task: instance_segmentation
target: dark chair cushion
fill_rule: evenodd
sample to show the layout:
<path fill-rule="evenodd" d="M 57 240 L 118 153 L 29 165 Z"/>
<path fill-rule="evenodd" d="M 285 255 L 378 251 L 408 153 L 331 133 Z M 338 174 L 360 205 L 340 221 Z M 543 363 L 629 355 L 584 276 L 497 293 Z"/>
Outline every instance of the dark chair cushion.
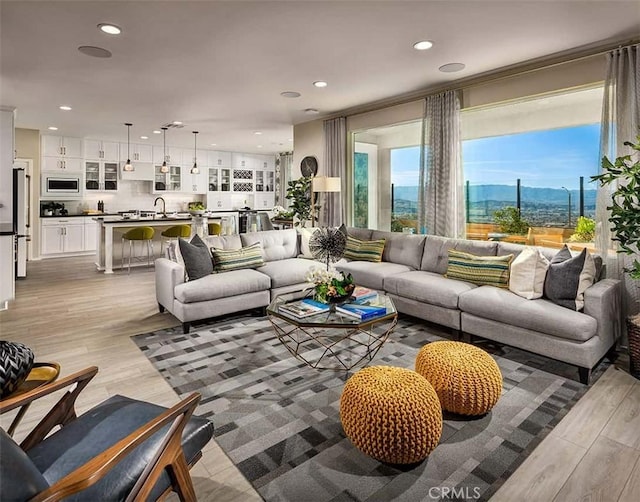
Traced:
<path fill-rule="evenodd" d="M 22 502 L 28 500 L 49 487 L 45 479 L 25 453 L 20 447 L 4 430 L 0 428 L 0 500 L 10 502 Z"/>
<path fill-rule="evenodd" d="M 153 404 L 135 400 L 118 395 L 110 398 L 81 416 L 43 441 L 28 452 L 29 457 L 48 482 L 52 484 L 116 443 L 141 426 L 164 412 L 166 408 Z M 124 500 L 133 487 L 145 467 L 150 461 L 168 426 L 134 450 L 100 481 L 91 487 L 71 497 L 64 499 L 77 501 L 96 500 L 106 501 L 117 500 Z M 184 430 L 182 442 L 187 462 L 191 462 L 213 436 L 213 424 L 208 420 L 193 416 Z M 171 484 L 168 475 L 165 471 L 153 490 L 151 500 L 157 499 Z"/>

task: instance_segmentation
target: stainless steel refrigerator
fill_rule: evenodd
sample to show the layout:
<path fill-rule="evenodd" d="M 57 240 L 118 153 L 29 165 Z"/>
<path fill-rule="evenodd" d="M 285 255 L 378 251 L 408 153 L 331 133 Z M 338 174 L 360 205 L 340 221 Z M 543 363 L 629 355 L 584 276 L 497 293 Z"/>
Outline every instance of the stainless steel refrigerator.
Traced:
<path fill-rule="evenodd" d="M 15 235 L 15 260 L 16 258 L 15 270 L 16 278 L 22 278 L 26 277 L 27 250 L 27 242 L 31 239 L 30 232 L 30 201 L 29 197 L 31 176 L 26 173 L 25 168 L 13 168 L 13 224 Z"/>

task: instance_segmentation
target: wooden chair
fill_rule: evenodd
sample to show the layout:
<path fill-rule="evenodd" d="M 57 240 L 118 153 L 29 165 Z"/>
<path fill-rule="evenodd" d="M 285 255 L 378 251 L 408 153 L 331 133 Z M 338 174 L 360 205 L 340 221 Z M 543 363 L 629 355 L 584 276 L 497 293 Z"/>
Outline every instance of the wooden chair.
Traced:
<path fill-rule="evenodd" d="M 549 247 L 554 248 L 561 248 L 564 246 L 562 234 L 533 234 L 533 244 L 537 246 Z"/>
<path fill-rule="evenodd" d="M 188 469 L 201 458 L 201 451 L 213 434 L 213 426 L 210 421 L 192 416 L 201 396 L 195 392 L 170 409 L 116 395 L 77 418 L 74 401 L 98 371 L 98 367 L 91 367 L 57 381 L 0 401 L 0 414 L 7 413 L 59 390 L 71 387 L 19 445 L 4 430 L 0 429 L 0 448 L 2 455 L 0 466 L 0 479 L 13 481 L 0 484 L 0 500 L 58 501 L 75 494 L 86 500 L 128 500 L 136 501 L 157 500 L 175 490 L 182 501 L 195 501 L 196 497 Z M 57 425 L 62 428 L 50 434 Z"/>

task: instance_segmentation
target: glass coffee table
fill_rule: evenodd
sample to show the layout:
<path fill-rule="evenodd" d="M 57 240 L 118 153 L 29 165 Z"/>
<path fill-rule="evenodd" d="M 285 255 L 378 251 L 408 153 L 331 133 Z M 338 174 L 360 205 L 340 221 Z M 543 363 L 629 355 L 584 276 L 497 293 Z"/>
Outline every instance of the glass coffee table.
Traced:
<path fill-rule="evenodd" d="M 387 312 L 377 317 L 362 321 L 355 317 L 335 311 L 324 312 L 301 318 L 296 317 L 280 309 L 281 305 L 312 296 L 311 290 L 277 296 L 267 308 L 267 314 L 278 338 L 292 355 L 309 366 L 316 369 L 349 370 L 366 365 L 371 362 L 377 353 L 387 340 L 397 323 L 397 312 L 391 298 L 379 292 L 377 304 L 385 306 Z"/>

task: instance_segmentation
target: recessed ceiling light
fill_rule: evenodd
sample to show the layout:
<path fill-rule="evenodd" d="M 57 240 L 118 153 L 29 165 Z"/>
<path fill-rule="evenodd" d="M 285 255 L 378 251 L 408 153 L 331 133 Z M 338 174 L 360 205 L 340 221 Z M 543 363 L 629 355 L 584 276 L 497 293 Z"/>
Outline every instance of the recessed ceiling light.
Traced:
<path fill-rule="evenodd" d="M 79 46 L 78 51 L 84 54 L 92 57 L 103 58 L 109 58 L 113 55 L 111 52 L 103 48 L 92 46 Z"/>
<path fill-rule="evenodd" d="M 262 135 L 262 132 L 260 131 L 255 131 L 254 134 L 257 135 Z"/>
<path fill-rule="evenodd" d="M 161 131 L 159 130 L 153 130 L 153 134 L 161 134 Z"/>
<path fill-rule="evenodd" d="M 308 108 L 304 110 L 305 113 L 311 115 L 319 114 L 319 111 L 316 109 L 312 108 Z"/>
<path fill-rule="evenodd" d="M 54 131 L 58 130 L 58 127 L 53 126 L 49 126 L 48 129 Z"/>
<path fill-rule="evenodd" d="M 328 83 L 325 81 L 317 81 L 313 82 L 313 84 L 315 87 L 322 88 L 327 87 Z"/>
<path fill-rule="evenodd" d="M 97 25 L 99 29 L 103 32 L 107 34 L 114 35 L 118 35 L 122 32 L 121 28 L 115 25 L 108 23 L 101 23 Z"/>
<path fill-rule="evenodd" d="M 280 93 L 282 97 L 291 98 L 297 98 L 301 96 L 302 95 L 298 92 L 294 91 L 285 91 Z"/>
<path fill-rule="evenodd" d="M 66 105 L 62 105 L 58 107 L 60 108 L 58 109 L 65 111 L 69 111 L 73 109 L 70 106 Z"/>
<path fill-rule="evenodd" d="M 146 140 L 149 139 L 148 136 L 140 136 L 140 139 Z"/>
<path fill-rule="evenodd" d="M 215 146 L 218 144 L 214 143 L 211 143 L 211 146 Z"/>
<path fill-rule="evenodd" d="M 427 50 L 433 47 L 433 42 L 428 40 L 422 40 L 424 41 L 419 41 L 415 43 L 414 42 L 413 48 L 417 50 Z"/>
<path fill-rule="evenodd" d="M 183 125 L 183 122 L 181 121 L 173 121 L 172 123 L 175 125 Z"/>
<path fill-rule="evenodd" d="M 459 72 L 465 69 L 465 65 L 461 63 L 448 63 L 450 64 L 446 64 L 439 67 L 439 71 L 447 73 Z"/>
<path fill-rule="evenodd" d="M 288 141 L 291 142 L 293 141 L 293 138 L 289 138 Z"/>
<path fill-rule="evenodd" d="M 260 145 L 257 145 L 257 148 L 261 148 L 264 146 Z"/>

